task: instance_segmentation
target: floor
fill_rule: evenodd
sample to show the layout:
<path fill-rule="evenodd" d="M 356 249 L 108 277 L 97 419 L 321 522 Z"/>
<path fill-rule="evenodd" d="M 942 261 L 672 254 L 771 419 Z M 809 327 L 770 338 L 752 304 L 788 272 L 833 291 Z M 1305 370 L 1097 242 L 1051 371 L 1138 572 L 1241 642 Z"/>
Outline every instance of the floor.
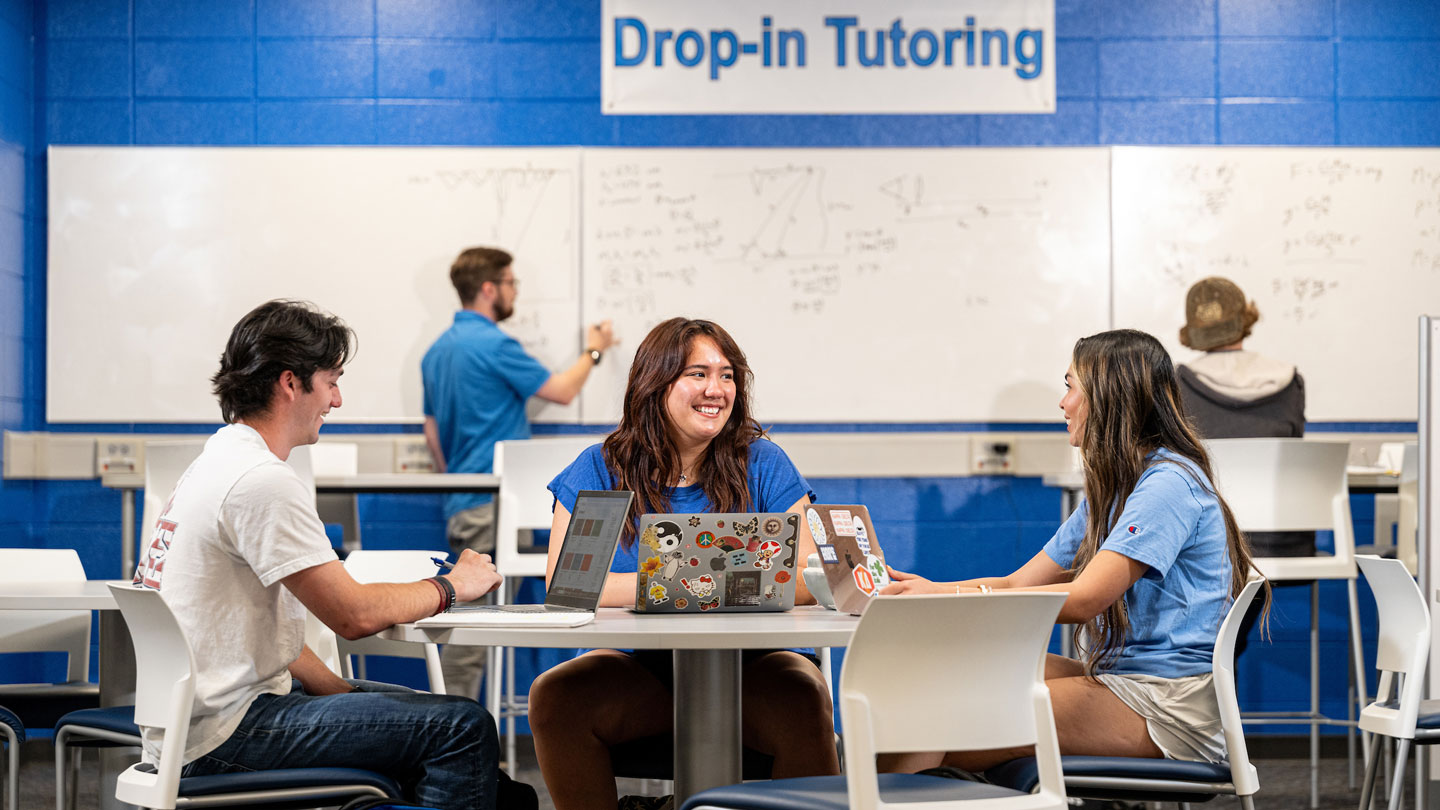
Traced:
<path fill-rule="evenodd" d="M 1266 808 L 1303 810 L 1308 804 L 1308 761 L 1304 759 L 1256 759 L 1262 788 L 1255 801 L 1257 808 Z M 22 745 L 20 810 L 33 810 L 55 807 L 53 749 L 48 740 L 30 740 Z M 1347 769 L 1344 757 L 1321 759 L 1321 808 L 1355 808 L 1359 800 L 1359 792 L 1347 789 Z M 526 737 L 521 739 L 520 767 L 511 773 L 516 779 L 533 784 L 540 796 L 540 810 L 553 810 Z M 77 809 L 86 810 L 97 808 L 97 778 L 94 769 L 87 767 L 84 772 Z M 621 793 L 647 793 L 647 785 L 636 780 L 621 780 Z M 1240 802 L 1227 797 L 1208 802 L 1203 807 L 1216 809 L 1238 807 Z M 1406 807 L 1412 802 L 1413 775 L 1407 779 Z"/>

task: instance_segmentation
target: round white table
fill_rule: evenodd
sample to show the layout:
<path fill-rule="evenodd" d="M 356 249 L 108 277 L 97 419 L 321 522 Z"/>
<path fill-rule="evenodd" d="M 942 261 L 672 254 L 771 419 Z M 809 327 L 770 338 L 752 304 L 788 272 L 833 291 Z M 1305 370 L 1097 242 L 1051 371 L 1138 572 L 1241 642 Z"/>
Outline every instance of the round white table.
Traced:
<path fill-rule="evenodd" d="M 455 626 L 450 628 L 404 624 L 382 631 L 379 636 L 396 640 L 514 647 L 648 649 L 674 649 L 675 806 L 701 790 L 741 782 L 741 650 L 795 647 L 846 647 L 860 618 L 813 606 L 782 613 L 755 613 L 696 615 L 645 615 L 622 608 L 601 608 L 592 623 L 573 628 Z"/>

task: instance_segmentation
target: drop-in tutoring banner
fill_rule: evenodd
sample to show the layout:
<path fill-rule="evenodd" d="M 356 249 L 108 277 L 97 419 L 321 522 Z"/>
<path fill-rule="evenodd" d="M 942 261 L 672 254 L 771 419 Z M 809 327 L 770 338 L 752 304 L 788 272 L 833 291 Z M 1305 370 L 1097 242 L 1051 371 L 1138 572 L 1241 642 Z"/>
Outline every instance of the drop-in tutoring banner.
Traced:
<path fill-rule="evenodd" d="M 885 0 L 604 0 L 602 23 L 602 107 L 605 114 L 708 114 L 1053 113 L 1055 109 L 1054 0 L 912 0 L 899 4 Z"/>

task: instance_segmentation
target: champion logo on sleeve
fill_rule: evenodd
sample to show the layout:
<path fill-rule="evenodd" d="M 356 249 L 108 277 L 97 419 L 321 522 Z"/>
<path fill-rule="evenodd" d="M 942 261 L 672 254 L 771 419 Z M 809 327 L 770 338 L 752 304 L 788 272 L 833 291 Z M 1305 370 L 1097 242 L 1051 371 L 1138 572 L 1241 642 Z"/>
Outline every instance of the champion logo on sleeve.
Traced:
<path fill-rule="evenodd" d="M 1134 524 L 1132 524 L 1127 527 L 1127 532 L 1132 535 L 1137 535 L 1143 532 L 1142 528 Z"/>

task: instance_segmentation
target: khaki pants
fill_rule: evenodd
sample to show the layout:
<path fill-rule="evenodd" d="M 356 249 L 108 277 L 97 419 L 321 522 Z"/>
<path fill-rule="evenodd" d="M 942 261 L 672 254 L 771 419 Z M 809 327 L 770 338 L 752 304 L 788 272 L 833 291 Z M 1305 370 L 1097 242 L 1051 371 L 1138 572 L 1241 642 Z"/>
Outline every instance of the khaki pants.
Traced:
<path fill-rule="evenodd" d="M 488 648 L 474 645 L 447 645 L 441 651 L 442 672 L 448 694 L 464 696 L 479 700 L 479 692 L 484 673 Z M 495 509 L 493 502 L 456 513 L 447 523 L 447 534 L 451 550 L 457 557 L 465 549 L 493 555 L 495 546 Z"/>

